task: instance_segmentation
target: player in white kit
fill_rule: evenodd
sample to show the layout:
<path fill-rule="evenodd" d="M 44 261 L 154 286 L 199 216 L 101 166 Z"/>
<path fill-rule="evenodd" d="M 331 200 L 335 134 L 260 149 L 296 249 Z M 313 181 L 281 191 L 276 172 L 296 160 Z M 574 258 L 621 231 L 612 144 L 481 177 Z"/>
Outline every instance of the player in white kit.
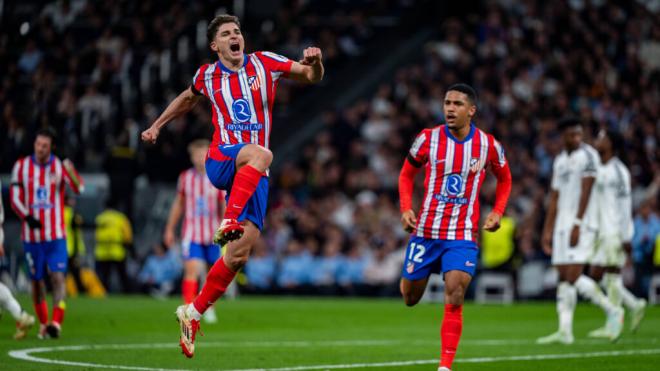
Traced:
<path fill-rule="evenodd" d="M 631 252 L 631 242 L 634 231 L 632 208 L 630 173 L 618 156 L 622 148 L 623 140 L 620 134 L 609 130 L 601 130 L 594 145 L 599 153 L 602 163 L 599 169 L 592 197 L 596 200 L 599 227 L 595 249 L 595 253 L 591 261 L 590 275 L 604 287 L 611 302 L 618 306 L 622 305 L 629 310 L 631 322 L 630 327 L 633 332 L 637 330 L 645 312 L 646 300 L 637 298 L 625 288 L 620 272 Z M 611 337 L 606 326 L 589 332 L 589 337 Z"/>
<path fill-rule="evenodd" d="M 554 159 L 550 198 L 550 202 L 546 216 L 542 237 L 543 251 L 552 256 L 552 263 L 559 273 L 559 283 L 557 289 L 557 310 L 559 318 L 559 330 L 551 335 L 537 339 L 537 343 L 542 344 L 559 343 L 572 344 L 574 340 L 572 328 L 573 318 L 578 292 L 603 309 L 608 315 L 607 327 L 611 340 L 616 340 L 622 331 L 623 309 L 611 303 L 602 292 L 595 281 L 583 274 L 584 267 L 592 256 L 598 223 L 596 215 L 596 203 L 590 198 L 600 162 L 598 154 L 594 148 L 582 142 L 583 133 L 581 123 L 577 118 L 567 118 L 559 122 L 564 150 Z"/>
<path fill-rule="evenodd" d="M 4 284 L 0 282 L 0 314 L 2 314 L 3 308 L 9 312 L 16 322 L 16 332 L 14 336 L 15 339 L 20 339 L 24 338 L 29 330 L 35 324 L 35 318 L 31 315 L 21 309 L 20 305 L 12 295 L 9 289 Z M 0 259 L 4 254 L 4 235 L 2 225 L 4 221 L 4 211 L 1 196 L 0 198 Z M 0 190 L 3 188 L 0 182 Z"/>

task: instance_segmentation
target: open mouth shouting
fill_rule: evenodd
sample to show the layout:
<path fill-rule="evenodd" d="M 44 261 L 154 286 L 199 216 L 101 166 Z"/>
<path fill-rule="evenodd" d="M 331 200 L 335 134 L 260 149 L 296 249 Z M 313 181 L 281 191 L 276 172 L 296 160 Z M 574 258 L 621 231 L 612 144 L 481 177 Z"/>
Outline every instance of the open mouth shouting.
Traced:
<path fill-rule="evenodd" d="M 230 53 L 233 57 L 237 57 L 241 55 L 241 50 L 240 44 L 238 40 L 234 41 L 230 41 L 229 45 Z"/>
<path fill-rule="evenodd" d="M 445 118 L 447 123 L 449 124 L 450 122 L 451 124 L 455 123 L 456 119 L 456 115 L 452 113 L 448 113 Z"/>

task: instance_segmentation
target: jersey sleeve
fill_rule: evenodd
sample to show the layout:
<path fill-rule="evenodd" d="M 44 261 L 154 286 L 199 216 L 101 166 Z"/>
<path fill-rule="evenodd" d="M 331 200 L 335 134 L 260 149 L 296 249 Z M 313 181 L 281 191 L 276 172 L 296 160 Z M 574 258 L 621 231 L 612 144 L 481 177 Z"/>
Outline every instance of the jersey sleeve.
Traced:
<path fill-rule="evenodd" d="M 498 168 L 504 168 L 507 164 L 504 148 L 497 140 L 493 138 L 492 141 L 493 146 L 489 146 L 489 152 L 488 159 L 489 163 L 493 169 Z"/>
<path fill-rule="evenodd" d="M 208 63 L 198 68 L 192 80 L 191 86 L 192 90 L 195 94 L 200 95 L 208 96 L 205 82 L 206 76 L 206 72 L 209 67 Z"/>
<path fill-rule="evenodd" d="M 488 160 L 490 169 L 496 177 L 497 181 L 493 211 L 499 214 L 500 216 L 504 215 L 505 209 L 511 192 L 512 184 L 512 179 L 510 169 L 505 154 L 504 147 L 496 139 L 491 136 L 492 140 L 492 144 L 489 148 Z"/>
<path fill-rule="evenodd" d="M 630 174 L 628 170 L 621 164 L 621 183 L 619 186 L 619 191 L 617 197 L 619 201 L 620 219 L 622 235 L 621 237 L 623 242 L 629 242 L 632 240 L 634 233 L 634 224 L 632 206 L 632 198 Z"/>
<path fill-rule="evenodd" d="M 599 157 L 596 151 L 590 148 L 585 148 L 585 154 L 586 154 L 584 162 L 582 169 L 582 178 L 589 177 L 596 177 L 597 175 L 598 164 L 600 161 Z"/>
<path fill-rule="evenodd" d="M 262 63 L 267 71 L 271 72 L 274 80 L 278 79 L 281 76 L 287 77 L 292 69 L 293 61 L 284 56 L 272 52 L 266 51 L 256 52 L 255 54 Z"/>
<path fill-rule="evenodd" d="M 428 161 L 429 147 L 430 134 L 428 130 L 423 130 L 416 138 L 411 147 L 408 154 L 408 158 L 414 161 L 414 165 L 420 167 Z"/>
<path fill-rule="evenodd" d="M 23 204 L 24 194 L 24 186 L 21 180 L 20 174 L 25 161 L 22 159 L 16 162 L 12 171 L 11 181 L 10 188 L 10 200 L 12 209 L 16 212 L 17 216 L 22 220 L 29 214 L 28 205 Z"/>
<path fill-rule="evenodd" d="M 551 190 L 555 191 L 559 191 L 560 182 L 559 178 L 559 174 L 557 170 L 557 158 L 559 157 L 556 157 L 553 162 L 552 171 L 551 185 L 550 186 Z"/>
<path fill-rule="evenodd" d="M 64 160 L 62 164 L 64 179 L 67 184 L 74 193 L 77 194 L 84 192 L 84 183 L 83 179 L 69 160 Z"/>
<path fill-rule="evenodd" d="M 177 182 L 177 194 L 181 196 L 181 197 L 185 197 L 185 191 L 184 172 L 181 172 L 179 176 Z"/>

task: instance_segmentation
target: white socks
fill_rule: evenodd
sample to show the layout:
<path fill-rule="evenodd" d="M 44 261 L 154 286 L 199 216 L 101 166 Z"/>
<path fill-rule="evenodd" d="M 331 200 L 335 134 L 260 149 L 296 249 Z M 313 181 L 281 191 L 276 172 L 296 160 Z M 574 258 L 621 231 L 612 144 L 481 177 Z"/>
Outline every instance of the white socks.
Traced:
<path fill-rule="evenodd" d="M 6 309 L 12 316 L 16 321 L 20 320 L 21 316 L 21 307 L 12 295 L 8 288 L 4 284 L 0 283 L 0 307 Z"/>
<path fill-rule="evenodd" d="M 564 333 L 572 335 L 572 330 L 573 316 L 577 300 L 577 292 L 576 287 L 567 282 L 560 282 L 557 289 L 557 310 L 559 318 L 559 330 Z"/>
<path fill-rule="evenodd" d="M 617 273 L 604 273 L 601 283 L 605 286 L 609 300 L 615 305 L 618 306 L 624 305 L 628 309 L 635 309 L 638 305 L 638 299 L 624 286 L 621 274 Z"/>
<path fill-rule="evenodd" d="M 581 295 L 587 298 L 594 304 L 602 308 L 605 312 L 609 314 L 617 310 L 617 306 L 608 300 L 608 299 L 594 280 L 585 275 L 581 275 L 574 284 L 580 294 Z"/>

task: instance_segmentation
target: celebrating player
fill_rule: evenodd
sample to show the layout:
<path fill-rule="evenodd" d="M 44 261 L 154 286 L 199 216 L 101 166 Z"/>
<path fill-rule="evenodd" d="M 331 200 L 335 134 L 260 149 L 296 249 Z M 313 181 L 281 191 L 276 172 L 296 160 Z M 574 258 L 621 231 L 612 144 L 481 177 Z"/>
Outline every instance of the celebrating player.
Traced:
<path fill-rule="evenodd" d="M 595 253 L 590 262 L 591 267 L 590 276 L 594 279 L 600 281 L 602 286 L 606 289 L 608 299 L 616 306 L 624 305 L 631 312 L 631 331 L 636 331 L 644 315 L 646 304 L 645 299 L 638 299 L 624 287 L 620 272 L 631 252 L 631 242 L 634 230 L 632 207 L 630 173 L 624 164 L 617 156 L 622 149 L 623 139 L 620 134 L 609 130 L 600 130 L 595 145 L 603 165 L 599 167 L 594 189 L 593 196 L 597 206 L 598 226 L 599 226 Z M 607 325 L 589 333 L 590 337 L 611 337 Z"/>
<path fill-rule="evenodd" d="M 34 325 L 35 319 L 33 316 L 22 310 L 19 304 L 13 296 L 8 288 L 0 281 L 0 311 L 4 308 L 10 313 L 16 322 L 16 331 L 14 337 L 16 340 L 24 338 L 29 330 Z M 0 258 L 4 256 L 4 234 L 2 226 L 4 221 L 4 210 L 2 201 L 2 197 L 0 197 Z M 0 190 L 3 188 L 0 182 Z"/>
<path fill-rule="evenodd" d="M 182 285 L 182 293 L 183 299 L 186 304 L 192 303 L 198 292 L 198 279 L 202 272 L 202 268 L 206 263 L 209 268 L 216 262 L 220 255 L 220 248 L 212 242 L 215 229 L 220 223 L 225 207 L 224 192 L 214 187 L 207 178 L 205 167 L 205 159 L 209 144 L 208 140 L 199 139 L 187 145 L 193 167 L 181 173 L 178 180 L 177 195 L 172 205 L 164 235 L 164 242 L 167 247 L 171 247 L 175 240 L 175 228 L 182 216 L 184 216 L 181 234 L 182 238 L 182 250 L 184 261 L 184 275 Z M 215 322 L 215 312 L 210 308 L 203 317 L 209 322 Z"/>
<path fill-rule="evenodd" d="M 40 323 L 39 338 L 48 336 L 55 338 L 59 337 L 65 310 L 65 277 L 67 266 L 66 230 L 64 216 L 64 196 L 66 183 L 77 194 L 83 191 L 83 181 L 68 158 L 62 161 L 51 153 L 55 134 L 49 129 L 43 129 L 37 132 L 34 144 L 34 154 L 20 159 L 15 163 L 12 173 L 10 195 L 12 207 L 22 222 L 22 237 L 26 259 L 29 266 L 29 273 L 32 280 L 32 293 L 35 311 Z M 48 324 L 49 317 L 47 304 L 45 299 L 46 293 L 44 277 L 47 265 L 53 289 L 53 315 L 52 322 Z"/>
<path fill-rule="evenodd" d="M 269 149 L 269 138 L 272 127 L 272 108 L 278 81 L 282 77 L 308 83 L 317 83 L 322 79 L 324 72 L 321 50 L 315 47 L 305 48 L 302 61 L 296 62 L 270 52 L 256 52 L 244 55 L 244 40 L 237 17 L 229 15 L 217 15 L 208 26 L 207 37 L 211 50 L 217 54 L 218 62 L 201 66 L 193 78 L 192 85 L 178 96 L 142 136 L 143 141 L 155 143 L 161 128 L 171 120 L 191 110 L 202 96 L 208 98 L 212 105 L 214 130 L 213 139 L 207 155 L 206 165 L 207 175 L 214 186 L 228 192 L 227 208 L 222 222 L 214 237 L 214 242 L 223 245 L 228 242 L 226 253 L 212 266 L 200 294 L 192 304 L 181 306 L 176 311 L 181 330 L 180 344 L 185 355 L 192 358 L 194 351 L 194 343 L 201 316 L 225 291 L 238 271 L 248 260 L 252 246 L 260 234 L 265 216 L 268 187 L 267 170 L 272 160 L 272 154 Z"/>
<path fill-rule="evenodd" d="M 559 330 L 551 335 L 537 339 L 537 343 L 542 344 L 559 343 L 572 344 L 574 340 L 572 328 L 573 318 L 578 292 L 603 309 L 608 314 L 607 331 L 612 340 L 617 339 L 621 333 L 623 317 L 623 310 L 609 301 L 594 280 L 583 274 L 584 266 L 592 255 L 598 224 L 596 205 L 591 196 L 600 160 L 595 149 L 582 141 L 582 127 L 579 119 L 568 118 L 560 121 L 558 126 L 562 134 L 564 150 L 554 159 L 551 185 L 550 200 L 542 236 L 543 251 L 552 256 L 552 263 L 559 272 L 559 283 L 557 289 L 557 310 L 559 317 Z"/>
<path fill-rule="evenodd" d="M 404 229 L 412 234 L 407 248 L 400 287 L 405 304 L 412 307 L 422 298 L 430 273 L 443 273 L 445 284 L 445 311 L 441 330 L 442 346 L 439 370 L 450 370 L 462 332 L 462 308 L 465 292 L 476 269 L 478 250 L 477 243 L 479 214 L 479 191 L 486 174 L 485 169 L 490 168 L 497 178 L 496 199 L 494 208 L 485 221 L 484 230 L 497 231 L 511 190 L 511 176 L 502 146 L 490 135 L 477 128 L 472 121 L 477 109 L 475 90 L 466 84 L 454 84 L 447 90 L 444 102 L 445 125 L 423 130 L 414 141 L 402 168 L 399 179 L 400 204 Z M 425 194 L 418 219 L 412 208 L 413 180 L 423 165 L 425 169 Z"/>

